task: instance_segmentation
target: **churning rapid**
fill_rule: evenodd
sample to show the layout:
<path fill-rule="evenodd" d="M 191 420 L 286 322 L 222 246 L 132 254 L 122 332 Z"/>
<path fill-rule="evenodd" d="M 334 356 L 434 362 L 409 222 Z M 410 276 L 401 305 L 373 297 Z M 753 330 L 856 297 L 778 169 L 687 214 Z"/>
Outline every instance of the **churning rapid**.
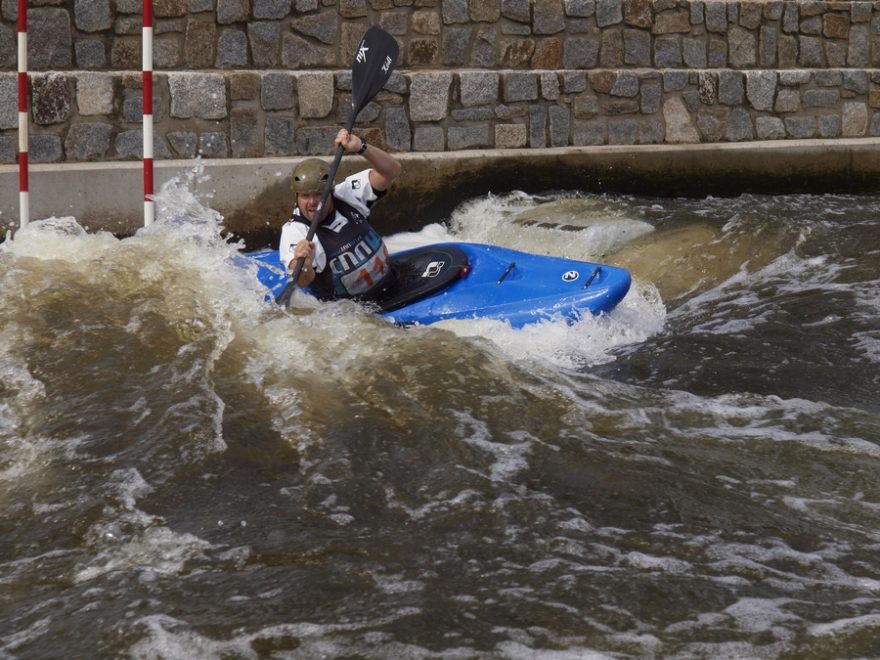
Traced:
<path fill-rule="evenodd" d="M 880 608 L 880 196 L 742 196 L 731 199 L 661 199 L 580 193 L 490 196 L 464 202 L 453 216 L 416 234 L 391 237 L 392 249 L 452 238 L 622 265 L 634 274 L 634 288 L 614 313 L 576 323 L 547 322 L 516 331 L 496 321 L 454 322 L 401 329 L 351 303 L 305 304 L 290 313 L 267 303 L 238 246 L 220 238 L 220 220 L 179 181 L 159 195 L 160 221 L 129 239 L 87 232 L 72 218 L 34 222 L 0 247 L 0 657 L 317 658 L 847 657 L 876 655 Z"/>

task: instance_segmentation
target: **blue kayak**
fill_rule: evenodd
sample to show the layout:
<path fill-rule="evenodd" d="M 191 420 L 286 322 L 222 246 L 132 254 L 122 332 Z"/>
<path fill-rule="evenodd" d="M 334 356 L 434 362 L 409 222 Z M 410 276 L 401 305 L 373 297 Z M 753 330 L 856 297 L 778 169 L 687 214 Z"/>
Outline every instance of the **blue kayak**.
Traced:
<path fill-rule="evenodd" d="M 587 313 L 595 315 L 612 310 L 627 294 L 631 282 L 630 273 L 617 267 L 561 258 L 537 255 L 490 245 L 463 243 L 442 243 L 391 254 L 390 261 L 396 279 L 392 290 L 380 299 L 369 303 L 379 307 L 379 313 L 399 324 L 428 324 L 448 319 L 488 318 L 506 321 L 515 328 L 543 320 L 561 317 L 573 322 Z M 289 276 L 278 260 L 277 250 L 266 250 L 245 255 L 258 265 L 258 278 L 276 298 L 286 286 Z"/>

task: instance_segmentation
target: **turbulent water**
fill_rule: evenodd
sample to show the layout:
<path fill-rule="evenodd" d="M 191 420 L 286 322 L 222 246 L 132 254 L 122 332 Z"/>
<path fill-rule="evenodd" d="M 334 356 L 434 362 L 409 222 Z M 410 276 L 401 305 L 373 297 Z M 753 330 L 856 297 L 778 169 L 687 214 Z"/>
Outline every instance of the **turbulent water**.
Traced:
<path fill-rule="evenodd" d="M 453 217 L 390 240 L 397 247 L 451 238 L 626 265 L 635 274 L 634 288 L 614 313 L 576 323 L 549 322 L 515 331 L 498 322 L 474 321 L 401 329 L 351 304 L 306 304 L 291 313 L 269 306 L 234 245 L 220 238 L 220 219 L 190 196 L 185 180 L 162 191 L 160 221 L 130 239 L 85 232 L 72 218 L 35 222 L 0 247 L 0 657 L 267 658 L 822 658 L 878 655 L 880 615 L 880 196 L 796 196 L 682 200 L 580 194 L 488 196 L 463 203 Z"/>

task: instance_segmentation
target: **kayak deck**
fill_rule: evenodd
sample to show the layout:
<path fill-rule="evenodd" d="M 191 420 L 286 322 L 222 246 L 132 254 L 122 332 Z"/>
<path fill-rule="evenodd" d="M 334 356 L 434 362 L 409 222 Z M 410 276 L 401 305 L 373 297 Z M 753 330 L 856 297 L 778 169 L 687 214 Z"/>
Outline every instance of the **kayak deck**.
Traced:
<path fill-rule="evenodd" d="M 489 318 L 503 320 L 518 328 L 541 320 L 562 317 L 570 321 L 579 320 L 585 313 L 596 314 L 610 311 L 621 301 L 629 290 L 631 279 L 627 271 L 617 267 L 575 260 L 538 255 L 490 245 L 463 243 L 443 243 L 391 254 L 391 265 L 398 275 L 398 285 L 390 296 L 375 303 L 382 309 L 381 314 L 399 324 L 427 324 L 448 319 Z M 277 252 L 268 250 L 246 255 L 258 263 L 260 280 L 276 297 L 288 282 L 288 273 L 279 264 Z"/>

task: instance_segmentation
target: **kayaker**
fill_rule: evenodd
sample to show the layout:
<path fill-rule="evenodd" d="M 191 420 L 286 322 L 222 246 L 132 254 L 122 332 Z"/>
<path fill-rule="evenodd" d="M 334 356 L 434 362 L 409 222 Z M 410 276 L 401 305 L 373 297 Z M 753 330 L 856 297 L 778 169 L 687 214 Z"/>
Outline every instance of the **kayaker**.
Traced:
<path fill-rule="evenodd" d="M 381 236 L 367 222 L 372 205 L 382 197 L 401 171 L 401 166 L 395 157 L 342 128 L 335 138 L 336 148 L 343 147 L 346 153 L 362 155 L 372 167 L 347 177 L 335 186 L 323 210 L 324 218 L 318 226 L 312 242 L 305 240 L 329 174 L 330 165 L 318 158 L 306 158 L 294 169 L 292 187 L 295 198 L 293 217 L 283 226 L 279 246 L 279 259 L 291 272 L 300 256 L 306 259 L 296 284 L 309 288 L 321 301 L 342 298 L 375 299 L 389 286 L 392 277 L 388 262 L 388 251 Z"/>

